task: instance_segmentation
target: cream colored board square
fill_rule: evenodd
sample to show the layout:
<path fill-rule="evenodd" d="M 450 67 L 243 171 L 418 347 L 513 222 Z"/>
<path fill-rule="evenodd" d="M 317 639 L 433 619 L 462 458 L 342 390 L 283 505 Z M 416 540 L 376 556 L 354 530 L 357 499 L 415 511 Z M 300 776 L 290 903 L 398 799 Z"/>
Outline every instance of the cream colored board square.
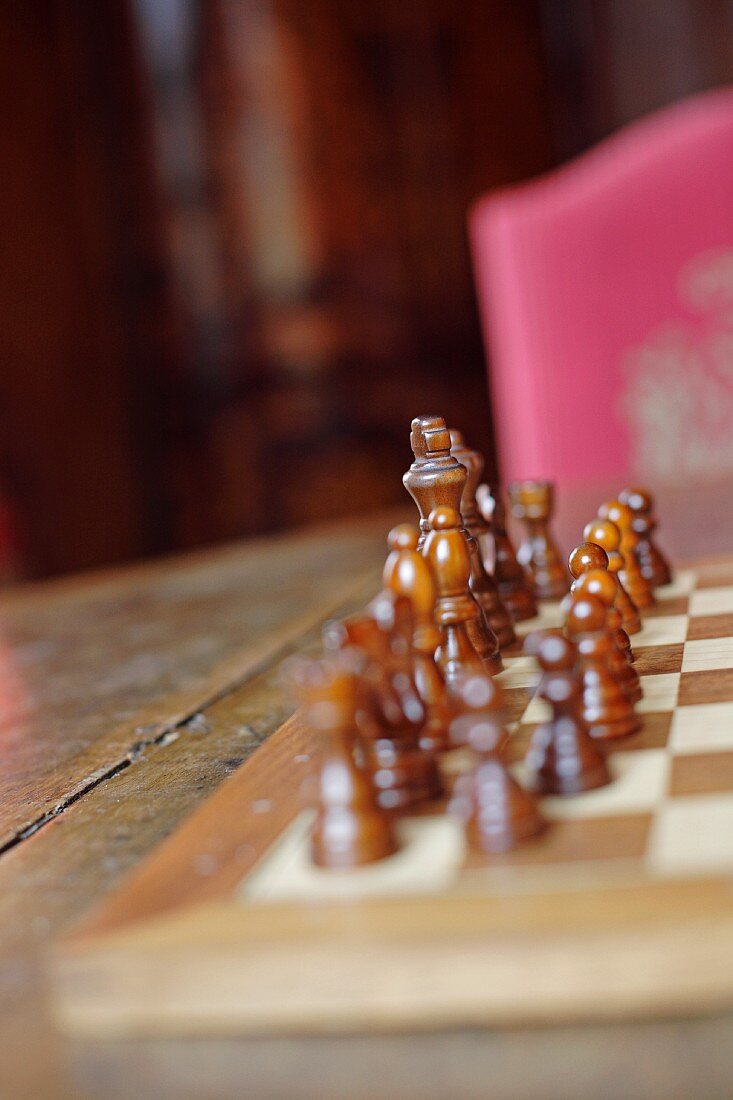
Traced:
<path fill-rule="evenodd" d="M 502 672 L 497 674 L 495 678 L 504 689 L 533 687 L 539 682 L 539 671 L 534 658 L 528 655 L 513 657 L 503 657 L 504 667 Z"/>
<path fill-rule="evenodd" d="M 733 586 L 723 586 L 711 588 L 701 589 L 691 594 L 689 608 L 690 614 L 696 616 L 704 616 L 729 613 L 733 612 Z"/>
<path fill-rule="evenodd" d="M 643 698 L 637 705 L 636 709 L 640 713 L 651 713 L 671 711 L 676 708 L 680 679 L 680 673 L 665 673 L 642 677 Z"/>
<path fill-rule="evenodd" d="M 634 649 L 652 645 L 656 646 L 678 644 L 684 643 L 686 639 L 689 619 L 688 615 L 671 615 L 646 619 L 640 632 L 632 636 L 632 645 Z"/>
<path fill-rule="evenodd" d="M 697 574 L 695 570 L 688 569 L 686 570 L 676 570 L 673 581 L 668 585 L 660 587 L 655 591 L 655 595 L 658 601 L 662 603 L 667 600 L 673 600 L 685 595 L 689 595 L 693 590 L 697 581 Z"/>
<path fill-rule="evenodd" d="M 687 641 L 684 648 L 682 666 L 682 673 L 733 668 L 733 637 L 722 637 L 724 638 L 703 639 Z"/>
<path fill-rule="evenodd" d="M 521 718 L 521 724 L 534 724 L 549 721 L 552 716 L 552 709 L 549 703 L 535 694 Z"/>
<path fill-rule="evenodd" d="M 665 749 L 651 749 L 629 752 L 615 752 L 608 760 L 614 779 L 608 786 L 570 798 L 550 797 L 543 799 L 542 806 L 548 817 L 556 819 L 571 819 L 641 812 L 652 809 L 664 795 L 668 782 L 670 759 Z"/>
<path fill-rule="evenodd" d="M 531 619 L 515 623 L 515 631 L 519 637 L 523 637 L 535 630 L 546 629 L 552 629 L 561 627 L 563 618 L 559 601 L 547 601 L 539 604 L 539 614 Z"/>
<path fill-rule="evenodd" d="M 313 818 L 313 811 L 305 811 L 285 832 L 279 841 L 241 885 L 239 896 L 248 902 L 342 900 L 381 896 L 441 892 L 449 887 L 464 859 L 465 845 L 462 825 L 446 813 L 403 820 L 397 825 L 401 848 L 396 854 L 379 862 L 344 872 L 319 869 L 311 864 L 309 848 L 309 831 Z"/>
<path fill-rule="evenodd" d="M 733 795 L 709 795 L 674 798 L 661 807 L 652 827 L 647 854 L 647 865 L 651 871 L 661 874 L 691 874 L 733 870 Z"/>
<path fill-rule="evenodd" d="M 682 754 L 733 749 L 733 703 L 727 702 L 680 707 L 673 715 L 668 746 L 674 754 Z"/>

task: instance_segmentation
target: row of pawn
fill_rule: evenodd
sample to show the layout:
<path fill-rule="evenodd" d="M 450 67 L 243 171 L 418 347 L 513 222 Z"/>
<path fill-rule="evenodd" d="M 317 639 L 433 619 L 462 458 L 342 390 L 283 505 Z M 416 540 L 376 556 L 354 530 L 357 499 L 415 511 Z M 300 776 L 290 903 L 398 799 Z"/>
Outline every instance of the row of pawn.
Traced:
<path fill-rule="evenodd" d="M 514 623 L 536 615 L 536 600 L 566 593 L 568 579 L 549 529 L 553 489 L 548 483 L 530 482 L 509 487 L 513 513 L 526 524 L 527 537 L 516 555 L 507 534 L 499 498 L 479 484 L 484 460 L 437 416 L 415 418 L 410 436 L 415 459 L 404 480 L 420 511 L 420 529 L 403 524 L 390 532 L 383 591 L 362 615 L 326 625 L 324 661 L 299 661 L 290 667 L 290 679 L 303 703 L 305 720 L 327 745 L 320 781 L 319 807 L 312 835 L 312 856 L 318 866 L 344 869 L 386 857 L 396 849 L 395 817 L 443 794 L 438 755 L 458 746 L 469 746 L 475 765 L 456 785 L 449 807 L 463 818 L 470 846 L 486 852 L 506 851 L 545 828 L 534 796 L 521 788 L 507 768 L 503 751 L 507 742 L 500 689 L 491 676 L 502 668 L 500 647 L 517 647 Z M 629 556 L 632 542 L 650 544 L 653 521 L 649 496 L 631 490 L 625 497 L 602 507 L 599 519 L 586 527 L 586 542 L 571 555 L 570 566 L 575 582 L 568 600 L 565 633 L 531 634 L 526 643 L 543 671 L 538 693 L 551 705 L 553 718 L 536 730 L 526 759 L 536 792 L 572 795 L 611 780 L 600 741 L 634 732 L 639 727 L 633 707 L 641 692 L 627 635 L 640 627 L 631 589 L 643 601 L 654 596 L 637 592 L 654 557 L 655 569 L 662 560 L 658 552 Z"/>

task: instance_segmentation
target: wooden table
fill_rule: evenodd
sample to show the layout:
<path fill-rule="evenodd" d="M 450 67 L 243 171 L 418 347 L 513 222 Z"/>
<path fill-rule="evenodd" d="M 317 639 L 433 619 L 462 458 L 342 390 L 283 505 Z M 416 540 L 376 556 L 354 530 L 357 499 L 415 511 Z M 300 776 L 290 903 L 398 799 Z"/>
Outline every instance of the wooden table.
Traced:
<path fill-rule="evenodd" d="M 280 724 L 289 712 L 279 693 L 277 669 L 286 653 L 314 644 L 323 619 L 361 604 L 376 587 L 392 516 L 382 515 L 314 531 L 115 572 L 22 587 L 5 593 L 0 612 L 0 1007 L 0 1097 L 223 1097 L 239 1095 L 291 1097 L 474 1096 L 585 1097 L 594 1089 L 604 1096 L 728 1095 L 733 1065 L 728 1018 L 550 1030 L 235 1041 L 181 1040 L 61 1044 L 50 1025 L 43 982 L 44 955 L 50 943 L 101 898 Z M 733 488 L 712 487 L 703 494 L 661 493 L 667 546 L 677 558 L 732 549 L 728 519 Z M 566 501 L 558 520 L 559 534 L 568 546 L 599 490 Z"/>

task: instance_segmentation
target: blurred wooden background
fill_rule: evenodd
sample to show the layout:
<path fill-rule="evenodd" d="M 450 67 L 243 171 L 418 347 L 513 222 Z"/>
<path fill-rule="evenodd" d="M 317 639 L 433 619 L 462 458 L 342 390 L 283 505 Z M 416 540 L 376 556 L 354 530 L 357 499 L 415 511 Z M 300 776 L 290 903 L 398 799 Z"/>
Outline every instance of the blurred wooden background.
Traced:
<path fill-rule="evenodd" d="M 0 6 L 0 72 L 4 142 L 0 197 L 0 312 L 3 358 L 0 374 L 0 488 L 17 520 L 20 572 L 33 577 L 173 550 L 405 501 L 400 479 L 409 458 L 409 417 L 424 410 L 443 413 L 492 457 L 490 417 L 464 228 L 467 205 L 480 191 L 539 173 L 635 117 L 695 90 L 725 82 L 733 75 L 733 2 L 717 0 L 424 0 L 416 6 L 385 0 L 31 0 Z"/>

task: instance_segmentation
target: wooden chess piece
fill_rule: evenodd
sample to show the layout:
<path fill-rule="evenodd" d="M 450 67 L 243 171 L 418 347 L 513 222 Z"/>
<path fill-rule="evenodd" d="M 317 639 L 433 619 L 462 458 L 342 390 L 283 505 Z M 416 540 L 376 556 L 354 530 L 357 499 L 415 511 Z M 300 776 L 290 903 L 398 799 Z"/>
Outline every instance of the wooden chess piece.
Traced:
<path fill-rule="evenodd" d="M 362 737 L 365 762 L 372 775 L 380 807 L 386 810 L 402 811 L 438 795 L 442 786 L 434 755 L 419 749 L 419 736 L 424 720 L 424 710 L 409 680 L 409 666 L 400 652 L 395 653 L 394 638 L 372 615 L 363 614 L 324 626 L 324 645 L 329 652 L 353 645 L 364 651 L 368 660 L 362 680 L 364 686 L 363 703 L 357 714 L 357 725 Z"/>
<path fill-rule="evenodd" d="M 571 597 L 565 625 L 566 636 L 576 644 L 583 685 L 583 716 L 592 737 L 609 740 L 629 735 L 638 731 L 640 722 L 632 703 L 609 669 L 609 656 L 615 648 L 606 626 L 607 608 L 601 600 L 594 596 L 583 595 L 579 598 Z"/>
<path fill-rule="evenodd" d="M 316 866 L 336 870 L 344 870 L 381 860 L 394 853 L 398 847 L 392 820 L 379 808 L 374 787 L 368 774 L 356 764 L 353 746 L 358 737 L 356 718 L 358 706 L 358 673 L 347 652 L 334 659 L 318 662 L 297 658 L 291 662 L 288 670 L 290 683 L 302 701 L 304 722 L 313 733 L 325 743 L 320 773 L 318 809 L 311 833 L 311 857 Z"/>
<path fill-rule="evenodd" d="M 671 583 L 672 577 L 670 565 L 655 542 L 654 532 L 658 524 L 654 512 L 654 504 L 650 493 L 643 489 L 624 489 L 619 495 L 619 501 L 629 507 L 633 513 L 632 526 L 638 538 L 635 552 L 642 574 L 653 588 Z"/>
<path fill-rule="evenodd" d="M 464 672 L 485 670 L 491 673 L 501 671 L 501 661 L 483 632 L 483 616 L 469 588 L 470 562 L 468 548 L 460 530 L 458 513 L 450 506 L 440 506 L 430 513 L 431 530 L 423 546 L 423 553 L 431 568 L 435 579 L 437 594 L 435 617 L 442 634 L 442 641 L 436 657 L 450 691 Z"/>
<path fill-rule="evenodd" d="M 431 751 L 442 752 L 453 747 L 449 734 L 451 711 L 443 676 L 435 660 L 435 653 L 441 643 L 442 635 L 435 621 L 436 586 L 430 566 L 418 549 L 419 533 L 417 528 L 408 524 L 401 524 L 391 530 L 387 539 L 390 550 L 383 572 L 383 584 L 397 594 L 407 598 L 411 603 L 414 629 L 412 643 L 414 680 L 425 710 L 425 720 L 420 733 L 420 747 Z"/>
<path fill-rule="evenodd" d="M 486 567 L 482 550 L 482 539 L 491 538 L 491 532 L 478 507 L 476 493 L 484 467 L 484 459 L 480 453 L 467 445 L 461 432 L 450 428 L 451 455 L 466 469 L 467 473 L 460 501 L 460 510 L 464 527 L 475 542 L 479 563 L 477 574 L 478 585 L 472 584 L 473 590 L 497 639 L 500 649 L 504 649 L 516 643 L 517 639 L 510 614 L 501 597 L 496 581 Z"/>
<path fill-rule="evenodd" d="M 640 679 L 628 656 L 630 645 L 628 637 L 622 627 L 620 614 L 614 605 L 615 587 L 612 576 L 604 569 L 592 569 L 580 575 L 574 586 L 573 595 L 591 595 L 601 600 L 607 609 L 606 628 L 614 644 L 609 654 L 608 665 L 610 670 L 633 704 L 642 699 L 642 691 Z"/>
<path fill-rule="evenodd" d="M 635 552 L 638 541 L 638 537 L 632 526 L 633 515 L 629 507 L 617 500 L 612 500 L 601 505 L 598 512 L 599 518 L 609 520 L 617 525 L 620 535 L 619 551 L 623 558 L 624 564 L 619 573 L 620 580 L 637 607 L 642 610 L 653 605 L 655 601 L 651 586 L 641 573 Z"/>
<path fill-rule="evenodd" d="M 524 570 L 517 559 L 516 553 L 507 532 L 504 506 L 499 491 L 493 494 L 488 484 L 480 484 L 476 491 L 476 499 L 479 511 L 486 525 L 487 533 L 478 542 L 487 571 L 492 573 L 504 603 L 515 622 L 526 620 L 537 616 L 538 610 L 531 585 Z"/>
<path fill-rule="evenodd" d="M 605 757 L 590 735 L 582 716 L 582 681 L 576 666 L 577 655 L 575 647 L 568 639 L 554 632 L 545 632 L 529 646 L 542 669 L 542 677 L 536 693 L 552 707 L 552 719 L 536 727 L 524 762 L 535 778 L 535 789 L 544 794 L 573 795 L 609 784 L 611 778 Z"/>
<path fill-rule="evenodd" d="M 460 515 L 461 500 L 467 477 L 467 470 L 450 454 L 450 437 L 443 418 L 432 416 L 416 417 L 412 422 L 411 443 L 415 459 L 403 478 L 403 483 L 417 504 L 421 518 L 421 549 L 429 530 L 429 515 L 436 506 L 445 505 L 454 508 L 459 518 L 459 529 L 466 543 L 469 556 L 469 588 L 480 612 L 469 628 L 471 639 L 483 656 L 490 654 L 491 671 L 498 671 L 501 667 L 499 644 L 490 621 L 496 610 L 497 593 L 482 564 L 476 542 L 463 525 Z"/>
<path fill-rule="evenodd" d="M 600 545 L 591 541 L 583 542 L 571 552 L 568 561 L 569 572 L 574 579 L 570 589 L 571 593 L 576 591 L 578 579 L 585 574 L 593 570 L 599 570 L 608 572 L 613 584 L 614 596 L 614 607 L 617 607 L 618 594 L 620 589 L 620 582 L 610 571 L 608 555 Z M 634 657 L 629 637 L 623 626 L 619 609 L 620 631 L 617 635 L 617 643 L 629 661 L 633 661 Z"/>
<path fill-rule="evenodd" d="M 623 568 L 623 558 L 619 551 L 621 536 L 617 525 L 609 520 L 595 519 L 586 524 L 583 534 L 584 539 L 597 544 L 605 550 L 608 557 L 608 569 L 617 579 L 618 583 L 616 605 L 622 616 L 622 624 L 628 635 L 638 633 L 641 629 L 641 621 L 638 609 L 622 584 L 619 573 Z"/>
<path fill-rule="evenodd" d="M 509 771 L 497 750 L 506 737 L 501 714 L 501 693 L 497 684 L 485 675 L 470 675 L 461 682 L 459 692 L 464 713 L 455 719 L 452 725 L 452 735 L 457 743 L 465 743 L 472 749 L 477 761 L 471 773 L 460 776 L 456 782 L 448 810 L 463 820 L 467 842 L 472 850 L 489 854 L 503 854 L 544 831 L 545 823 L 534 797 L 522 788 Z"/>
<path fill-rule="evenodd" d="M 554 508 L 554 488 L 548 481 L 524 481 L 512 483 L 507 489 L 513 515 L 525 525 L 526 535 L 518 550 L 518 559 L 530 575 L 537 599 L 558 599 L 568 592 L 569 581 L 557 546 L 549 530 L 549 524 Z"/>

